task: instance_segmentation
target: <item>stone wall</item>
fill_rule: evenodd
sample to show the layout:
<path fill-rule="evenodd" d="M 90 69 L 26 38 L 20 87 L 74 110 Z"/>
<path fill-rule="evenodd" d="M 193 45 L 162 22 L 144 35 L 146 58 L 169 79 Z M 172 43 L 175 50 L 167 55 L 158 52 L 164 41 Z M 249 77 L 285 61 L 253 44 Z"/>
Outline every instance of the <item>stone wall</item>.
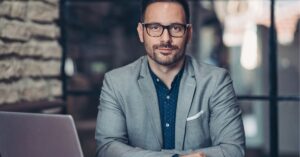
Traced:
<path fill-rule="evenodd" d="M 60 75 L 60 70 L 62 53 L 62 49 L 57 39 L 60 37 L 60 30 L 56 22 L 59 17 L 59 0 L 4 0 L 0 2 L 0 105 L 28 101 L 48 100 L 57 98 L 62 95 L 62 84 L 59 77 Z"/>

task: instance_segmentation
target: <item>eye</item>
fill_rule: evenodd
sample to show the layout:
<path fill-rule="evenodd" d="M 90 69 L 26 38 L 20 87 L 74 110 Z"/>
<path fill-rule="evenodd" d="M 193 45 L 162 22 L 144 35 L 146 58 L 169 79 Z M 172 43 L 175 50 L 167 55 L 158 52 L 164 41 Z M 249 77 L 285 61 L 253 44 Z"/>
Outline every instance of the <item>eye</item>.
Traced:
<path fill-rule="evenodd" d="M 181 32 L 183 30 L 183 26 L 179 25 L 172 25 L 171 28 L 172 31 L 177 32 Z"/>
<path fill-rule="evenodd" d="M 149 29 L 153 31 L 157 31 L 161 29 L 161 26 L 157 24 L 150 24 L 149 26 L 148 24 L 148 29 Z"/>

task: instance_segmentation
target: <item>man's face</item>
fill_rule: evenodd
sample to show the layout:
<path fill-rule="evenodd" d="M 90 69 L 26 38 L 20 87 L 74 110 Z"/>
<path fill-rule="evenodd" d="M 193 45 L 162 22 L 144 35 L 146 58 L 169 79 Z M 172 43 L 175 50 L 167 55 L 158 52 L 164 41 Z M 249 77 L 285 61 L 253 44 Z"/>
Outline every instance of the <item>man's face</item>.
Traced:
<path fill-rule="evenodd" d="M 188 28 L 185 33 L 182 37 L 173 37 L 169 34 L 168 29 L 164 29 L 162 35 L 158 37 L 153 37 L 148 34 L 145 28 L 140 22 L 137 29 L 139 35 L 140 41 L 144 43 L 147 54 L 151 60 L 155 62 L 160 65 L 169 66 L 175 64 L 184 58 L 186 45 L 189 40 L 190 40 L 191 36 L 191 28 Z M 158 23 L 165 26 L 177 23 L 182 24 L 186 24 L 186 19 L 183 7 L 179 4 L 175 2 L 157 2 L 150 4 L 147 8 L 145 12 L 144 19 L 144 23 Z"/>

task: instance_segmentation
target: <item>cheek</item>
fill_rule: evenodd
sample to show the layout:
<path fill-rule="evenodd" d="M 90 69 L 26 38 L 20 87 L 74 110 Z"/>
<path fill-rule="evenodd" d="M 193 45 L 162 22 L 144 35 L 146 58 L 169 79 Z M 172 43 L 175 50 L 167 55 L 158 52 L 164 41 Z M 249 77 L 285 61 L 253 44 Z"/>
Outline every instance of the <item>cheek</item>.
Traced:
<path fill-rule="evenodd" d="M 148 39 L 144 38 L 144 46 L 147 52 L 148 53 L 152 53 L 153 51 L 153 46 L 152 42 Z"/>
<path fill-rule="evenodd" d="M 189 37 L 187 36 L 186 35 L 182 42 L 185 47 L 189 42 Z"/>
<path fill-rule="evenodd" d="M 153 45 L 157 44 L 154 39 L 152 39 L 148 37 L 145 37 L 144 35 L 144 43 L 146 47 L 153 49 Z"/>
<path fill-rule="evenodd" d="M 173 44 L 179 46 L 179 48 L 184 48 L 185 44 L 186 46 L 187 40 L 185 37 L 184 39 L 180 39 L 174 40 Z"/>

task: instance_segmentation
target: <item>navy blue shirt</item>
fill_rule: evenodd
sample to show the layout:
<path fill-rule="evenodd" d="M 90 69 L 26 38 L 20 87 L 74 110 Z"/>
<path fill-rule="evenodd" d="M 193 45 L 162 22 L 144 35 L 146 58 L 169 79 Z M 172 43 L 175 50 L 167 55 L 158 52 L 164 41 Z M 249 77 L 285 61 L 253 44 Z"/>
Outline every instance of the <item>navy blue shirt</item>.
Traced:
<path fill-rule="evenodd" d="M 168 87 L 153 73 L 149 65 L 149 70 L 155 86 L 158 100 L 160 113 L 162 130 L 163 138 L 163 148 L 161 149 L 174 149 L 175 147 L 175 128 L 176 112 L 178 96 L 179 90 L 180 82 L 183 72 L 183 67 L 180 71 L 175 77 L 171 85 L 171 89 L 168 89 Z"/>

